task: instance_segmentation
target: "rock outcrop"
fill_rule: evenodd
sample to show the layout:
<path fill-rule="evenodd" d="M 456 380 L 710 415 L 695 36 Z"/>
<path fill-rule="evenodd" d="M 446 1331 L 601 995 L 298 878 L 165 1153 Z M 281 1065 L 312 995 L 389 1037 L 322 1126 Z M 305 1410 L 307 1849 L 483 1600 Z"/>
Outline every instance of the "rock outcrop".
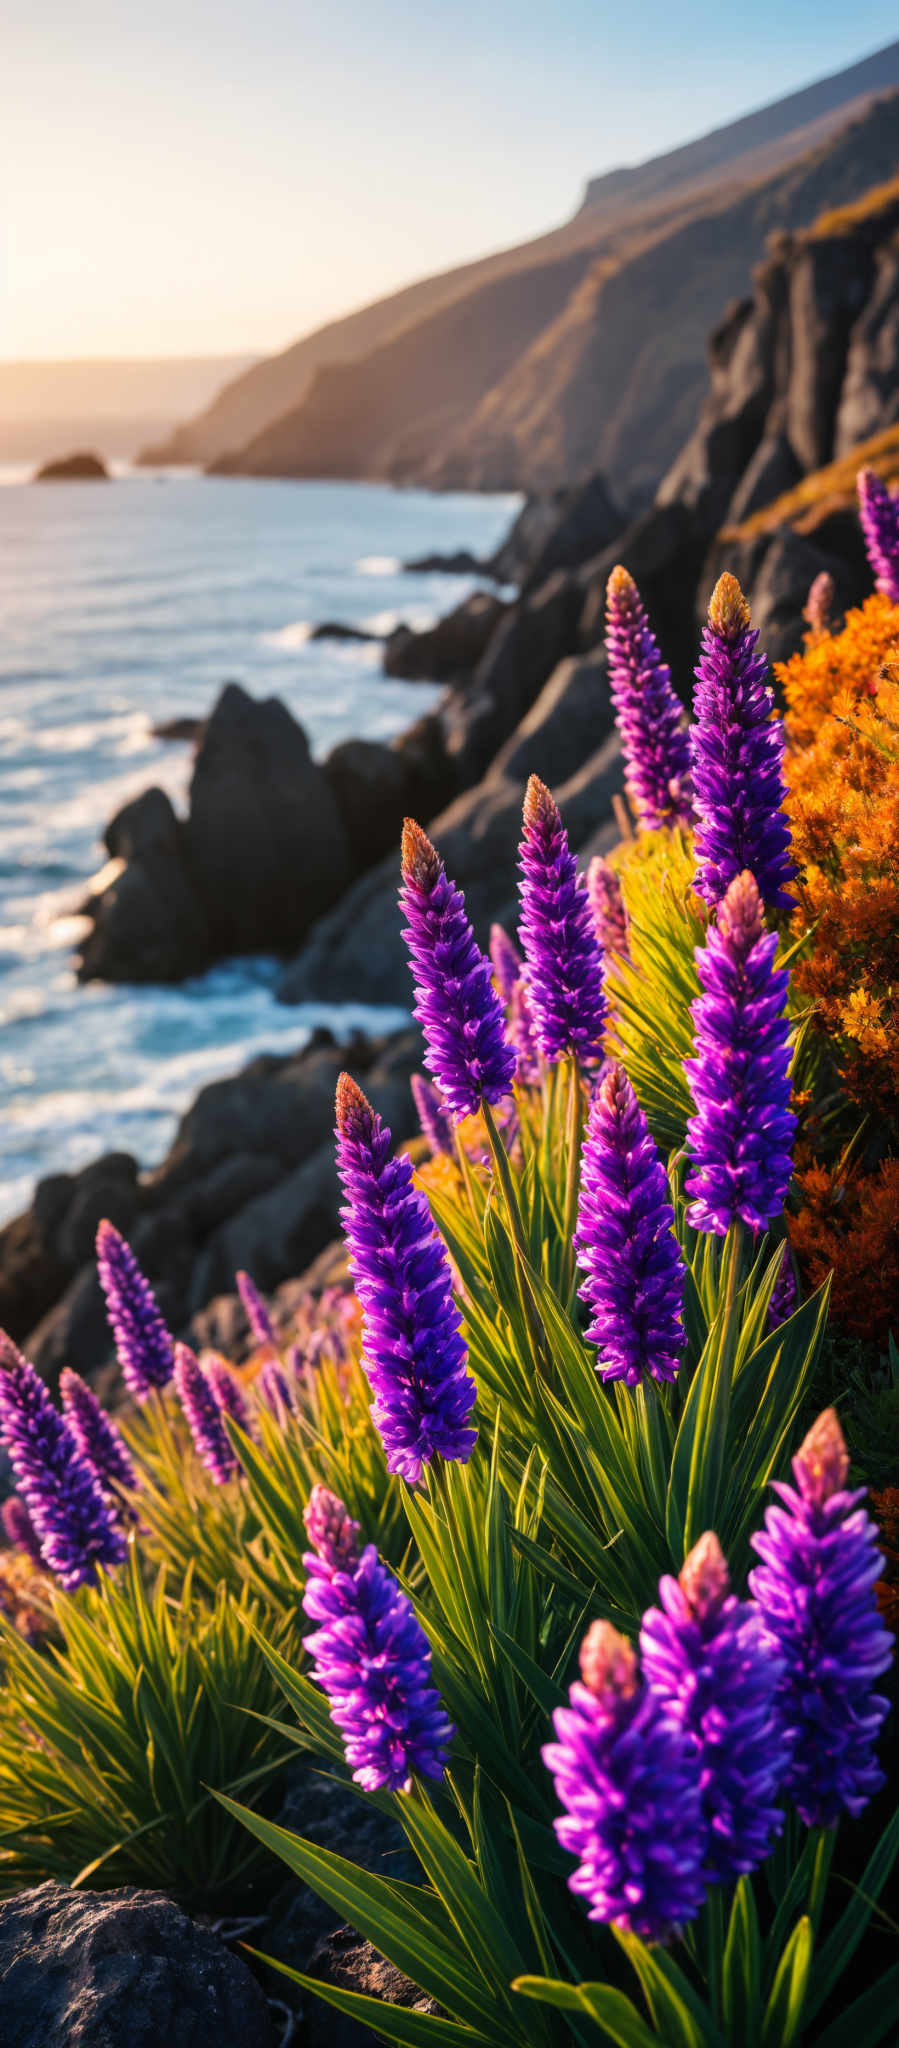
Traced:
<path fill-rule="evenodd" d="M 0 2038 L 8 2048 L 129 2048 L 207 2048 L 212 2041 L 241 2043 L 241 2048 L 273 2048 L 274 2036 L 264 1995 L 244 1962 L 225 1948 L 211 1931 L 197 1925 L 160 1893 L 129 1887 L 107 1892 L 75 1891 L 51 1881 L 0 1903 Z"/>
<path fill-rule="evenodd" d="M 90 451 L 80 451 L 67 456 L 46 462 L 35 472 L 35 481 L 42 482 L 94 481 L 109 480 L 109 473 L 101 458 Z"/>

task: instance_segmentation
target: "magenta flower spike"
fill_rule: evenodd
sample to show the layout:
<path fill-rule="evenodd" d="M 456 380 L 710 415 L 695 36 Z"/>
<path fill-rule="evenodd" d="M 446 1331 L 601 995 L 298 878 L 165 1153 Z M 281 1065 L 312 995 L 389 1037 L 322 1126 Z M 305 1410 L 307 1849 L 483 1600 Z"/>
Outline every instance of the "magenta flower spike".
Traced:
<path fill-rule="evenodd" d="M 434 1157 L 443 1154 L 453 1155 L 455 1150 L 452 1119 L 439 1092 L 421 1074 L 413 1074 L 410 1079 L 410 1085 L 422 1132 Z"/>
<path fill-rule="evenodd" d="M 16 1494 L 10 1494 L 0 1507 L 0 1516 L 6 1536 L 11 1547 L 21 1549 L 38 1567 L 43 1567 L 44 1561 L 40 1542 L 24 1500 Z"/>
<path fill-rule="evenodd" d="M 141 1404 L 151 1393 L 168 1385 L 175 1364 L 173 1342 L 161 1315 L 154 1295 L 129 1245 L 108 1220 L 102 1220 L 97 1232 L 97 1266 L 99 1279 L 106 1301 L 108 1318 L 113 1332 L 120 1369 L 131 1394 Z"/>
<path fill-rule="evenodd" d="M 402 835 L 402 883 L 399 902 L 408 922 L 404 933 L 410 953 L 415 992 L 414 1014 L 422 1026 L 427 1046 L 425 1060 L 456 1122 L 479 1110 L 483 1102 L 494 1104 L 510 1091 L 515 1071 L 515 1052 L 506 1040 L 502 1005 L 492 982 L 490 965 L 476 945 L 461 891 L 448 879 L 438 853 L 418 824 L 407 818 Z"/>
<path fill-rule="evenodd" d="M 787 1760 L 775 1707 L 775 1692 L 784 1668 L 782 1658 L 764 1629 L 756 1607 L 732 1594 L 727 1565 L 716 1535 L 708 1531 L 691 1550 L 678 1577 L 664 1577 L 659 1586 L 661 1605 L 644 1613 L 640 1639 L 642 1673 L 662 1706 L 693 1745 L 701 1789 L 706 1839 L 703 1875 L 707 1883 L 728 1883 L 763 1862 L 784 1822 L 776 1800 Z"/>
<path fill-rule="evenodd" d="M 372 1415 L 384 1443 L 388 1469 L 414 1484 L 434 1456 L 466 1462 L 477 1437 L 470 1420 L 476 1397 L 475 1383 L 466 1370 L 467 1356 L 445 1248 L 434 1227 L 425 1196 L 414 1186 L 412 1165 L 406 1154 L 392 1156 L 391 1134 L 350 1075 L 340 1075 L 336 1099 L 338 1171 L 347 1202 L 341 1212 L 350 1254 L 350 1267 L 363 1313 L 363 1361 L 374 1396 Z"/>
<path fill-rule="evenodd" d="M 899 496 L 893 493 L 875 472 L 869 468 L 859 471 L 857 482 L 860 518 L 868 557 L 878 589 L 895 605 L 899 604 Z"/>
<path fill-rule="evenodd" d="M 751 626 L 749 609 L 736 578 L 725 572 L 715 585 L 702 641 L 690 741 L 693 768 L 694 846 L 697 868 L 694 887 L 711 907 L 721 902 L 734 878 L 744 870 L 753 872 L 764 904 L 781 910 L 794 908 L 786 887 L 796 872 L 789 853 L 790 835 L 784 808 L 786 789 L 783 771 L 784 723 L 774 712 L 774 696 L 766 681 L 767 663 L 757 652 L 758 633 Z"/>
<path fill-rule="evenodd" d="M 785 1786 L 806 1826 L 834 1826 L 844 1811 L 856 1816 L 884 1781 L 874 1750 L 890 1702 L 872 1689 L 892 1661 L 896 1642 L 879 1617 L 873 1586 L 882 1569 L 877 1527 L 861 1505 L 865 1490 L 848 1491 L 849 1456 L 836 1413 L 831 1407 L 812 1426 L 793 1461 L 794 1486 L 774 1482 L 778 1503 L 767 1510 L 764 1530 L 751 1540 L 761 1563 L 750 1573 L 749 1587 L 765 1627 L 785 1663 L 776 1700 L 790 1759 Z"/>
<path fill-rule="evenodd" d="M 829 630 L 835 594 L 834 577 L 827 571 L 820 571 L 811 582 L 803 615 L 812 634 L 819 638 L 824 636 Z"/>
<path fill-rule="evenodd" d="M 120 1489 L 131 1490 L 138 1486 L 138 1475 L 121 1432 L 105 1411 L 93 1391 L 75 1371 L 65 1368 L 60 1376 L 60 1392 L 63 1410 L 82 1455 L 95 1472 L 105 1494 L 116 1495 Z"/>
<path fill-rule="evenodd" d="M 587 870 L 586 887 L 596 935 L 603 954 L 613 953 L 624 959 L 629 958 L 627 912 L 618 875 L 601 856 L 597 855 L 591 861 Z"/>
<path fill-rule="evenodd" d="M 612 1924 L 649 1942 L 668 1940 L 699 1913 L 704 1895 L 701 1867 L 705 1844 L 699 1777 L 691 1745 L 641 1677 L 633 1647 L 606 1621 L 591 1625 L 580 1650 L 581 1680 L 570 1687 L 569 1703 L 552 1714 L 555 1739 L 542 1752 L 565 1816 L 554 1823 L 559 1843 L 579 1860 L 568 1887 L 589 1903 L 589 1919 Z"/>
<path fill-rule="evenodd" d="M 672 687 L 670 669 L 663 661 L 635 582 L 626 569 L 619 565 L 612 570 L 606 592 L 606 640 L 611 690 L 624 752 L 627 793 L 637 822 L 644 831 L 680 825 L 688 828 L 691 822 L 689 745 L 683 718 L 683 708 Z"/>
<path fill-rule="evenodd" d="M 68 1592 L 95 1581 L 99 1567 L 111 1569 L 125 1557 L 125 1540 L 106 1501 L 94 1470 L 82 1454 L 69 1423 L 58 1413 L 40 1376 L 6 1336 L 0 1333 L 0 1439 L 7 1449 L 18 1489 L 40 1544 L 43 1560 Z"/>
<path fill-rule="evenodd" d="M 508 1004 L 515 986 L 523 974 L 523 962 L 517 948 L 503 926 L 495 922 L 491 927 L 489 941 L 489 953 L 494 975 L 502 1002 Z"/>
<path fill-rule="evenodd" d="M 177 1343 L 174 1376 L 176 1390 L 198 1455 L 217 1485 L 225 1484 L 238 1470 L 238 1462 L 229 1442 L 222 1420 L 222 1411 L 207 1377 L 194 1353 L 186 1344 Z"/>
<path fill-rule="evenodd" d="M 604 1380 L 623 1379 L 628 1386 L 638 1386 L 647 1375 L 659 1380 L 674 1380 L 685 1346 L 682 1318 L 685 1277 L 684 1259 L 673 1232 L 674 1219 L 666 1173 L 625 1069 L 611 1066 L 592 1097 L 583 1149 L 575 1247 L 581 1280 L 580 1296 L 591 1316 L 585 1339 L 598 1347 L 597 1369 Z"/>
<path fill-rule="evenodd" d="M 552 1064 L 572 1052 L 585 1067 L 601 1060 L 606 1008 L 603 986 L 603 962 L 585 889 L 581 886 L 560 813 L 551 793 L 535 775 L 528 782 L 523 814 L 524 826 L 520 858 L 521 937 L 527 965 L 527 994 L 538 1050 Z"/>
<path fill-rule="evenodd" d="M 791 1150 L 796 1120 L 790 1106 L 790 1028 L 784 1007 L 789 976 L 773 966 L 778 938 L 765 932 L 760 894 L 752 874 L 744 873 L 732 881 L 703 948 L 695 952 L 702 995 L 693 1003 L 695 1057 L 683 1063 L 697 1109 L 687 1126 L 688 1171 L 685 1186 L 691 1198 L 687 1219 L 696 1229 L 722 1235 L 739 1220 L 755 1233 L 782 1211 L 792 1171 Z"/>
<path fill-rule="evenodd" d="M 260 1347 L 276 1344 L 276 1333 L 267 1307 L 250 1274 L 241 1269 L 235 1275 L 238 1291 L 255 1343 Z"/>

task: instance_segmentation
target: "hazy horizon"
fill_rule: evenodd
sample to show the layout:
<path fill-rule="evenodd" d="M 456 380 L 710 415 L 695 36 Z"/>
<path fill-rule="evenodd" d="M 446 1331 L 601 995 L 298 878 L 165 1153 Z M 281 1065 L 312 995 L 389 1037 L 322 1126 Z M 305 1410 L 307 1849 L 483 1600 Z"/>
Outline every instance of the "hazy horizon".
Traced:
<path fill-rule="evenodd" d="M 114 0 L 88 0 L 79 12 L 77 45 L 61 0 L 39 0 L 7 30 L 7 88 L 2 141 L 10 208 L 0 329 L 0 363 L 158 362 L 261 356 L 415 280 L 539 234 L 573 214 L 589 178 L 651 158 L 876 53 L 896 32 L 894 11 L 879 0 L 851 16 L 811 0 L 759 0 L 753 37 L 735 46 L 711 0 L 689 0 L 675 18 L 656 0 L 622 17 L 615 7 L 563 0 L 551 23 L 531 21 L 503 0 L 485 10 L 463 0 L 452 16 L 387 0 L 376 20 L 355 0 L 335 0 L 326 21 L 305 1 L 258 0 L 251 37 L 239 0 L 195 0 L 186 17 L 177 0 L 160 0 L 152 18 L 124 18 Z"/>

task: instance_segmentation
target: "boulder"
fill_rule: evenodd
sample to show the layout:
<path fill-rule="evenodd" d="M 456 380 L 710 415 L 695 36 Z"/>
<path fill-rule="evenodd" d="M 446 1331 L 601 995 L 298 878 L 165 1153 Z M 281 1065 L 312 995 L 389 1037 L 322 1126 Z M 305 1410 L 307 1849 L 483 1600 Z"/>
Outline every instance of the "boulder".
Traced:
<path fill-rule="evenodd" d="M 658 503 L 636 519 L 604 553 L 575 573 L 583 596 L 578 631 L 578 647 L 587 653 L 604 639 L 606 591 L 609 574 L 618 561 L 626 566 L 636 581 L 664 655 L 686 698 L 689 693 L 686 681 L 691 675 L 696 656 L 694 598 L 709 540 L 703 517 L 686 502 Z"/>
<path fill-rule="evenodd" d="M 351 1927 L 343 1925 L 323 1936 L 314 1949 L 305 1973 L 320 1983 L 376 1999 L 390 2006 L 407 2008 L 417 2013 L 435 2015 L 441 2011 L 438 2005 Z M 368 2027 L 313 1996 L 303 2003 L 303 2048 L 370 2048 L 375 2038 Z"/>
<path fill-rule="evenodd" d="M 478 590 L 430 628 L 417 632 L 404 625 L 399 626 L 387 639 L 384 655 L 384 672 L 401 679 L 441 682 L 469 674 L 480 659 L 507 608 L 503 601 L 493 593 Z"/>
<path fill-rule="evenodd" d="M 93 1235 L 101 1216 L 107 1215 L 124 1231 L 131 1226 L 139 1200 L 136 1162 L 127 1154 L 109 1154 L 91 1163 L 77 1174 L 54 1175 L 37 1183 L 30 1208 L 0 1229 L 0 1324 L 20 1345 L 73 1280 L 82 1263 L 92 1254 Z"/>
<path fill-rule="evenodd" d="M 785 433 L 774 432 L 763 437 L 742 476 L 727 511 L 727 524 L 737 524 L 793 487 L 803 472 Z"/>
<path fill-rule="evenodd" d="M 35 481 L 90 481 L 109 480 L 109 473 L 101 458 L 92 452 L 80 451 L 63 458 L 54 459 L 42 465 L 36 472 Z"/>
<path fill-rule="evenodd" d="M 226 685 L 208 721 L 194 767 L 184 839 L 188 869 L 208 914 L 214 949 L 219 954 L 281 949 L 297 943 L 310 924 L 341 894 L 352 874 L 352 853 L 330 782 L 311 757 L 305 733 L 278 699 L 256 701 L 233 682 Z"/>
<path fill-rule="evenodd" d="M 567 782 L 607 737 L 614 725 L 614 708 L 610 693 L 606 652 L 599 648 L 589 655 L 567 657 L 557 665 L 529 711 L 494 760 L 490 772 L 523 787 L 533 772 L 553 788 Z"/>
<path fill-rule="evenodd" d="M 333 750 L 324 764 L 351 845 L 355 866 L 360 873 L 373 864 L 391 847 L 398 843 L 404 817 L 409 814 L 426 818 L 438 811 L 451 793 L 453 775 L 441 741 L 439 754 L 423 748 L 389 746 L 377 742 L 358 739 L 345 741 Z"/>
<path fill-rule="evenodd" d="M 50 1881 L 0 1903 L 0 2038 L 8 2048 L 129 2048 L 209 2048 L 209 2042 L 240 2042 L 240 2048 L 273 2048 L 273 2034 L 264 1995 L 244 1962 L 224 1948 L 211 1931 L 196 1925 L 161 1893 L 129 1887 L 109 1892 L 76 1891 Z"/>
<path fill-rule="evenodd" d="M 546 546 L 564 515 L 568 494 L 563 488 L 555 491 L 535 494 L 526 499 L 505 538 L 484 567 L 500 583 L 522 586 L 529 577 L 540 552 Z"/>
<path fill-rule="evenodd" d="M 485 574 L 485 565 L 468 550 L 463 549 L 450 553 L 432 553 L 419 558 L 406 561 L 402 565 L 405 572 L 423 574 L 443 573 L 451 575 Z"/>
<path fill-rule="evenodd" d="M 153 738 L 169 741 L 185 741 L 194 744 L 199 742 L 205 726 L 205 719 L 183 715 L 155 723 L 150 730 Z"/>
<path fill-rule="evenodd" d="M 525 590 L 536 588 L 558 569 L 577 567 L 600 553 L 613 543 L 626 524 L 625 518 L 611 497 L 605 478 L 598 472 L 582 485 L 564 494 L 555 523 L 551 525 L 540 544 L 535 541 L 532 557 L 522 582 Z"/>
<path fill-rule="evenodd" d="M 82 944 L 78 968 L 79 978 L 138 982 L 179 980 L 204 968 L 213 952 L 212 930 L 206 910 L 186 864 L 183 834 L 168 797 L 159 788 L 151 788 L 117 814 L 107 829 L 104 842 L 120 867 L 83 906 L 93 919 L 93 928 Z"/>
<path fill-rule="evenodd" d="M 375 632 L 339 621 L 328 620 L 315 625 L 308 638 L 313 642 L 328 640 L 335 640 L 339 642 L 366 642 L 379 639 L 381 636 Z"/>
<path fill-rule="evenodd" d="M 525 714 L 561 657 L 575 651 L 583 595 L 574 576 L 560 570 L 532 595 L 506 611 L 475 671 L 470 689 L 453 700 L 445 715 L 448 754 L 454 765 L 458 786 L 465 790 L 483 775 L 494 755 Z"/>
<path fill-rule="evenodd" d="M 870 297 L 852 331 L 837 415 L 834 452 L 837 458 L 849 452 L 856 444 L 888 428 L 899 419 L 899 233 L 877 253 L 875 278 Z"/>

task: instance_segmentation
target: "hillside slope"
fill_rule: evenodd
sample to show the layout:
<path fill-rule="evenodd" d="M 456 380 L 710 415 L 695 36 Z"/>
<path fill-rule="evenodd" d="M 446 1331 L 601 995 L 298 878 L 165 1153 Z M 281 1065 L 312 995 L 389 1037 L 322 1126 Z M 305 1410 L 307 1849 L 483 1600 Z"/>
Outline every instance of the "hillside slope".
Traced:
<path fill-rule="evenodd" d="M 357 362 L 417 322 L 426 322 L 437 310 L 514 272 L 528 272 L 550 322 L 558 315 L 550 279 L 538 275 L 548 265 L 557 271 L 561 259 L 587 253 L 608 258 L 626 235 L 652 230 L 679 211 L 720 195 L 723 171 L 735 184 L 757 179 L 816 145 L 852 112 L 862 112 L 874 93 L 899 84 L 898 42 L 862 64 L 645 165 L 591 182 L 585 204 L 572 220 L 530 242 L 423 280 L 318 330 L 234 380 L 213 403 L 160 444 L 143 452 L 145 461 L 212 463 L 245 448 L 282 416 L 290 416 L 311 393 L 317 371 Z M 528 321 L 520 332 L 510 329 L 504 351 L 503 371 L 533 340 Z M 329 468 L 323 452 L 310 473 Z M 305 425 L 298 436 L 301 448 L 307 442 Z M 348 474 L 369 473 L 357 465 Z"/>

